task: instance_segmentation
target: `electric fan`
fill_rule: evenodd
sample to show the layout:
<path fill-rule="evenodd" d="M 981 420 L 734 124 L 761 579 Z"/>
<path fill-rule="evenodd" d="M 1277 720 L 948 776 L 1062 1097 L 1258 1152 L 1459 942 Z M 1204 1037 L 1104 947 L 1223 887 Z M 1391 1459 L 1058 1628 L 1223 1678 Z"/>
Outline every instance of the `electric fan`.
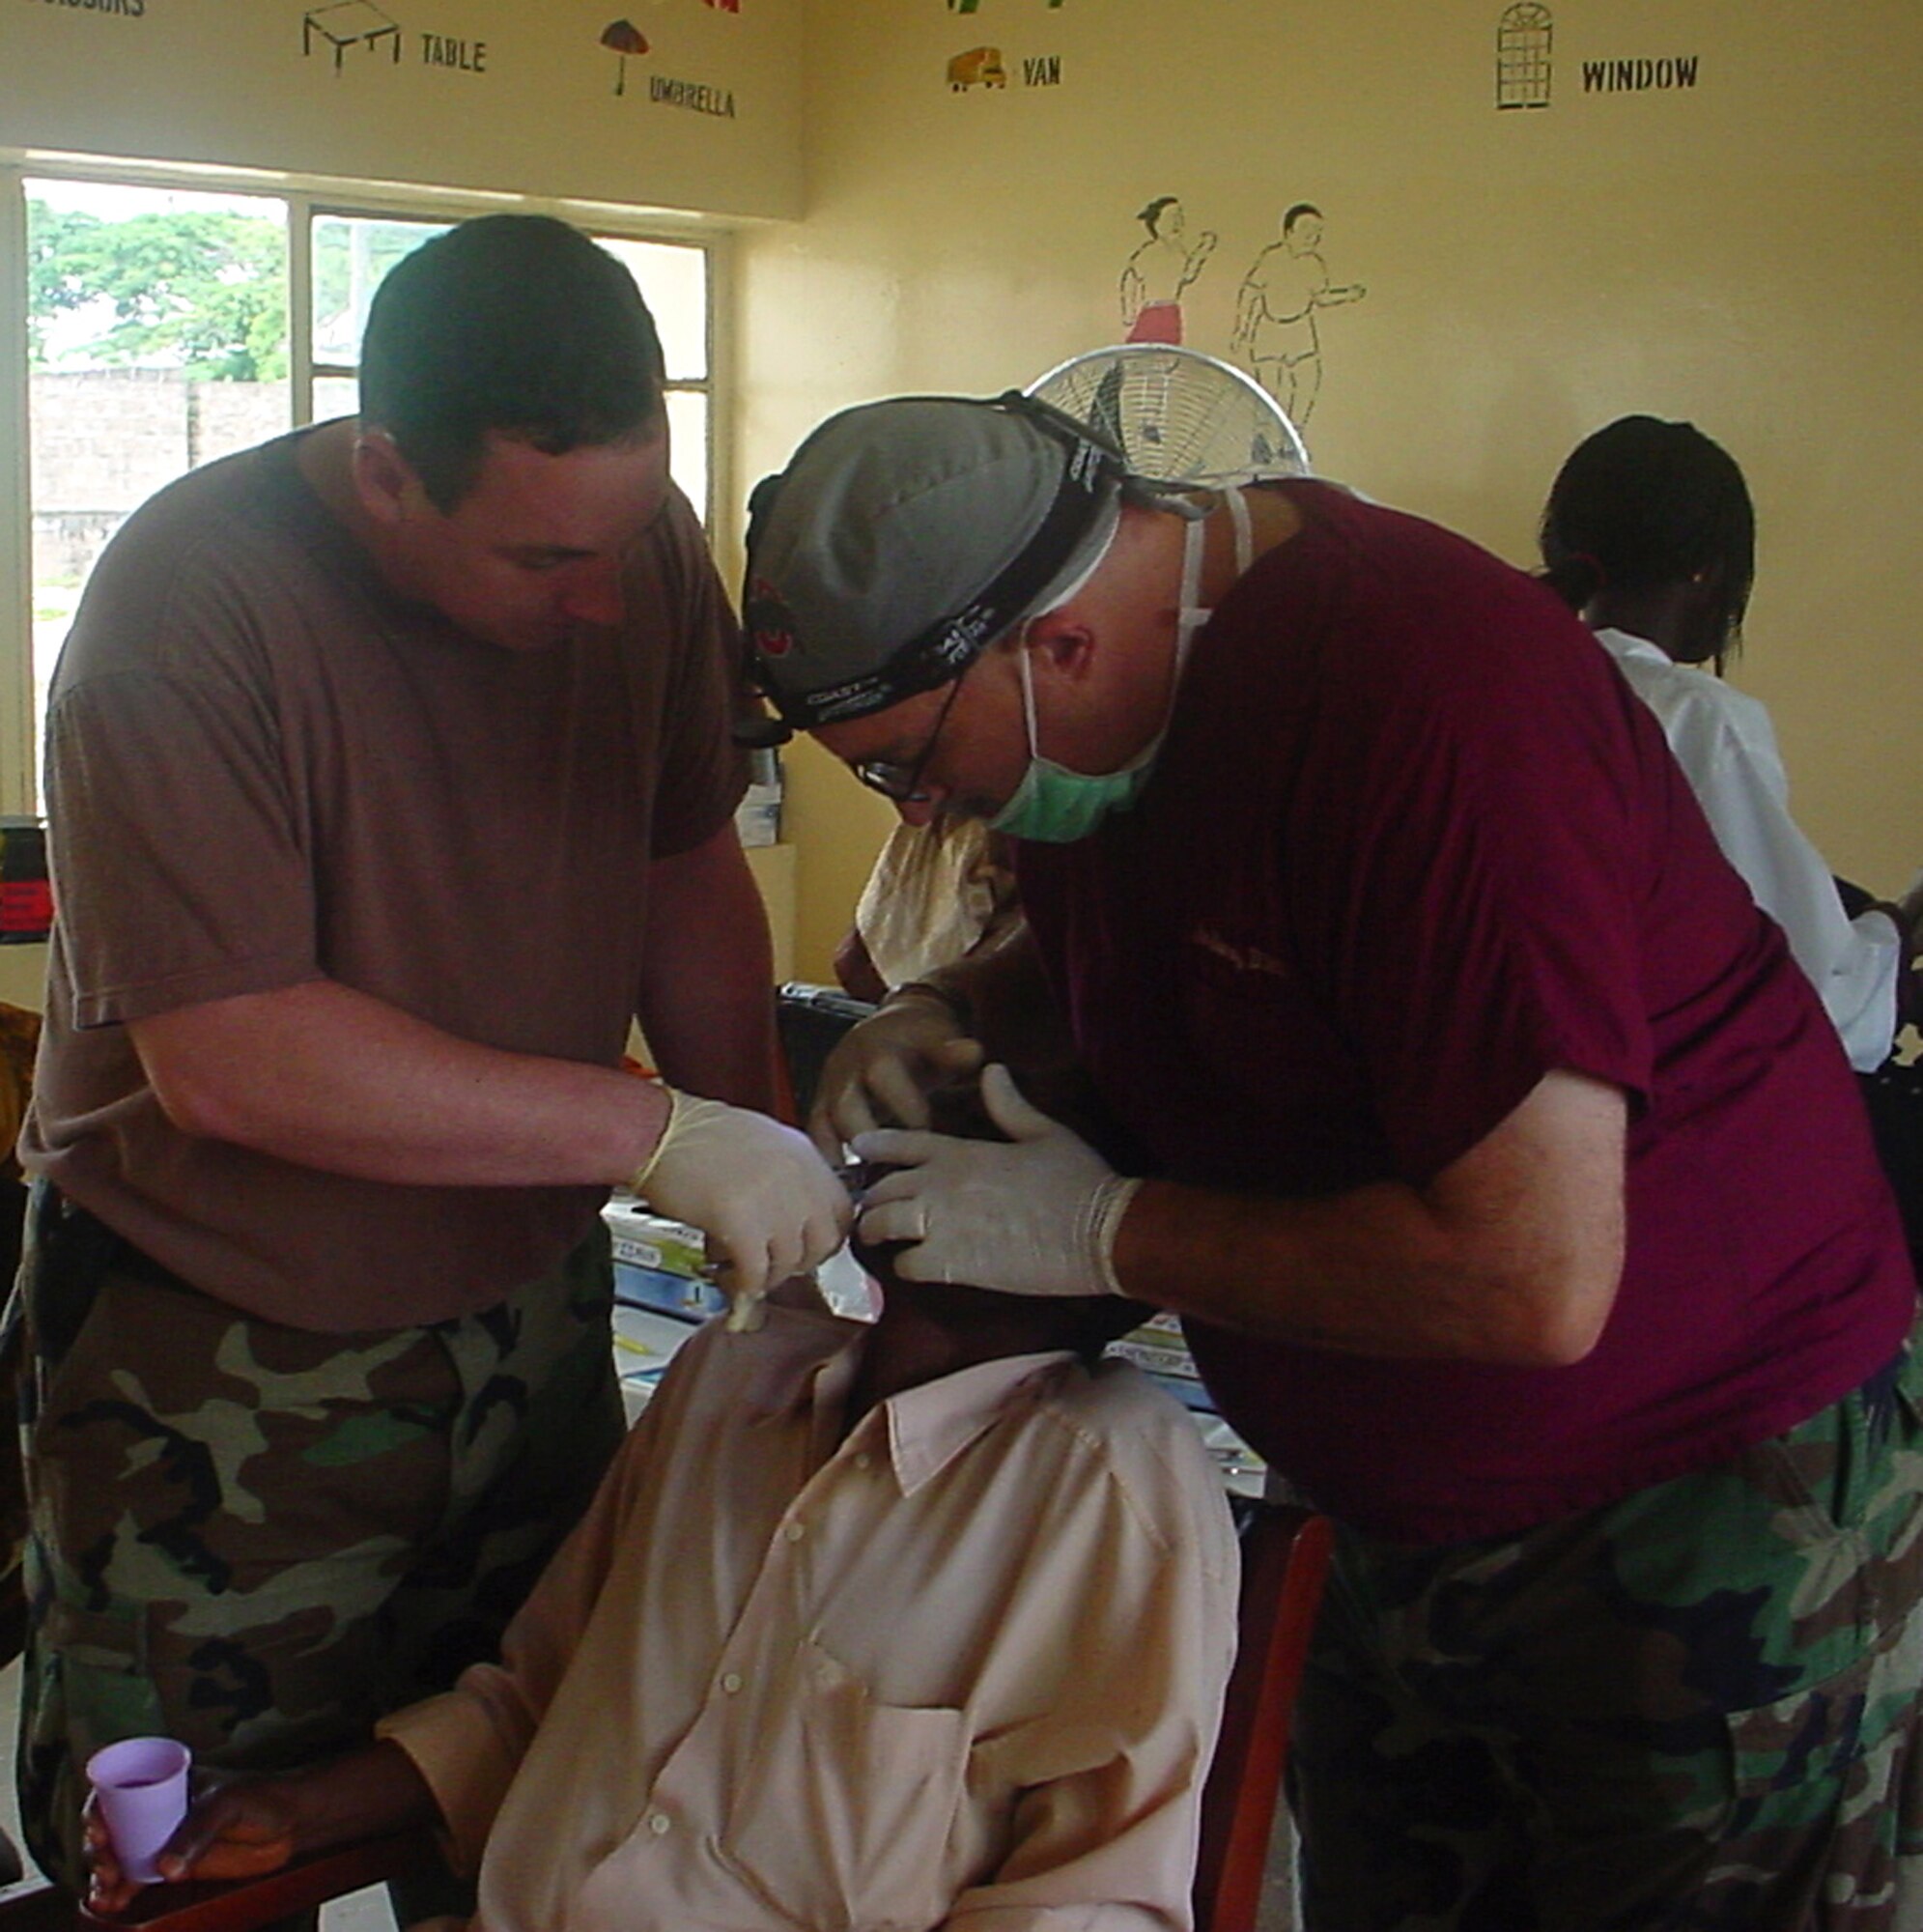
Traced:
<path fill-rule="evenodd" d="M 1122 450 L 1133 472 L 1153 481 L 1202 486 L 1262 475 L 1308 474 L 1310 468 L 1306 447 L 1290 420 L 1258 384 L 1232 365 L 1198 351 L 1177 346 L 1142 343 L 1112 346 L 1072 356 L 1032 383 L 1024 393 L 1051 405 L 1107 438 Z"/>

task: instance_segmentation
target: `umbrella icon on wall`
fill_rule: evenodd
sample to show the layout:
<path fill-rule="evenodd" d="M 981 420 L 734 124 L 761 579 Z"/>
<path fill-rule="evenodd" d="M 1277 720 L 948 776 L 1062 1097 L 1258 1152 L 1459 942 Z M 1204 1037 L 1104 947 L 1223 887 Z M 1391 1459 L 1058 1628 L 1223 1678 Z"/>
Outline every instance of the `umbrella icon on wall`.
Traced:
<path fill-rule="evenodd" d="M 637 28 L 625 17 L 610 23 L 600 36 L 600 44 L 616 52 L 620 59 L 615 95 L 620 97 L 625 91 L 625 65 L 627 57 L 644 55 L 649 52 L 649 43 Z"/>

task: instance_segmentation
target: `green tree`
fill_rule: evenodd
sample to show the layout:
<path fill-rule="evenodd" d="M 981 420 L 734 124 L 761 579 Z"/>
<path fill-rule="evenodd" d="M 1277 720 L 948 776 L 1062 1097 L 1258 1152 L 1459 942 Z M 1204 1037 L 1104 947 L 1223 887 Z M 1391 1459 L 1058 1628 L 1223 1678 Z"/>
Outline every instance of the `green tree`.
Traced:
<path fill-rule="evenodd" d="M 44 362 L 46 325 L 58 314 L 108 302 L 114 321 L 89 348 L 93 360 L 108 363 L 160 362 L 211 380 L 261 381 L 287 375 L 288 300 L 285 229 L 272 218 L 223 212 L 156 213 L 113 220 L 29 202 L 30 344 L 33 361 Z"/>

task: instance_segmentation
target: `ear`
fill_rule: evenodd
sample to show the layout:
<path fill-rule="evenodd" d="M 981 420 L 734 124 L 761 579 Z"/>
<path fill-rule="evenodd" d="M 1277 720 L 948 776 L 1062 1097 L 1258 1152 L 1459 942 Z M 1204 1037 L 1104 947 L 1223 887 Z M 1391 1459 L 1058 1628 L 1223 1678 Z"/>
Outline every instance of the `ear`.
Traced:
<path fill-rule="evenodd" d="M 1089 677 L 1098 648 L 1092 629 L 1079 614 L 1073 603 L 1035 619 L 1028 628 L 1022 646 L 1035 653 L 1031 668 L 1037 676 L 1052 672 L 1068 682 L 1081 683 Z"/>
<path fill-rule="evenodd" d="M 386 527 L 398 526 L 419 513 L 428 500 L 417 475 L 386 430 L 365 429 L 356 437 L 352 453 L 352 476 L 356 497 L 370 518 Z"/>

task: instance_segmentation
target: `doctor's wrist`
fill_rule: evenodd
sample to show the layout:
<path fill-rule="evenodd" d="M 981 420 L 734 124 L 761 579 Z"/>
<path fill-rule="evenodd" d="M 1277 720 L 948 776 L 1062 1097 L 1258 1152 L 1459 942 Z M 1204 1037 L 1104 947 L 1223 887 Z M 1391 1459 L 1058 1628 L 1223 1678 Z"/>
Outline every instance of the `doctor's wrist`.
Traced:
<path fill-rule="evenodd" d="M 1104 1293 L 1126 1298 L 1128 1292 L 1119 1281 L 1115 1261 L 1115 1246 L 1120 1225 L 1143 1183 L 1142 1178 L 1111 1175 L 1102 1181 L 1089 1201 L 1085 1218 L 1086 1243 L 1092 1273 Z"/>

